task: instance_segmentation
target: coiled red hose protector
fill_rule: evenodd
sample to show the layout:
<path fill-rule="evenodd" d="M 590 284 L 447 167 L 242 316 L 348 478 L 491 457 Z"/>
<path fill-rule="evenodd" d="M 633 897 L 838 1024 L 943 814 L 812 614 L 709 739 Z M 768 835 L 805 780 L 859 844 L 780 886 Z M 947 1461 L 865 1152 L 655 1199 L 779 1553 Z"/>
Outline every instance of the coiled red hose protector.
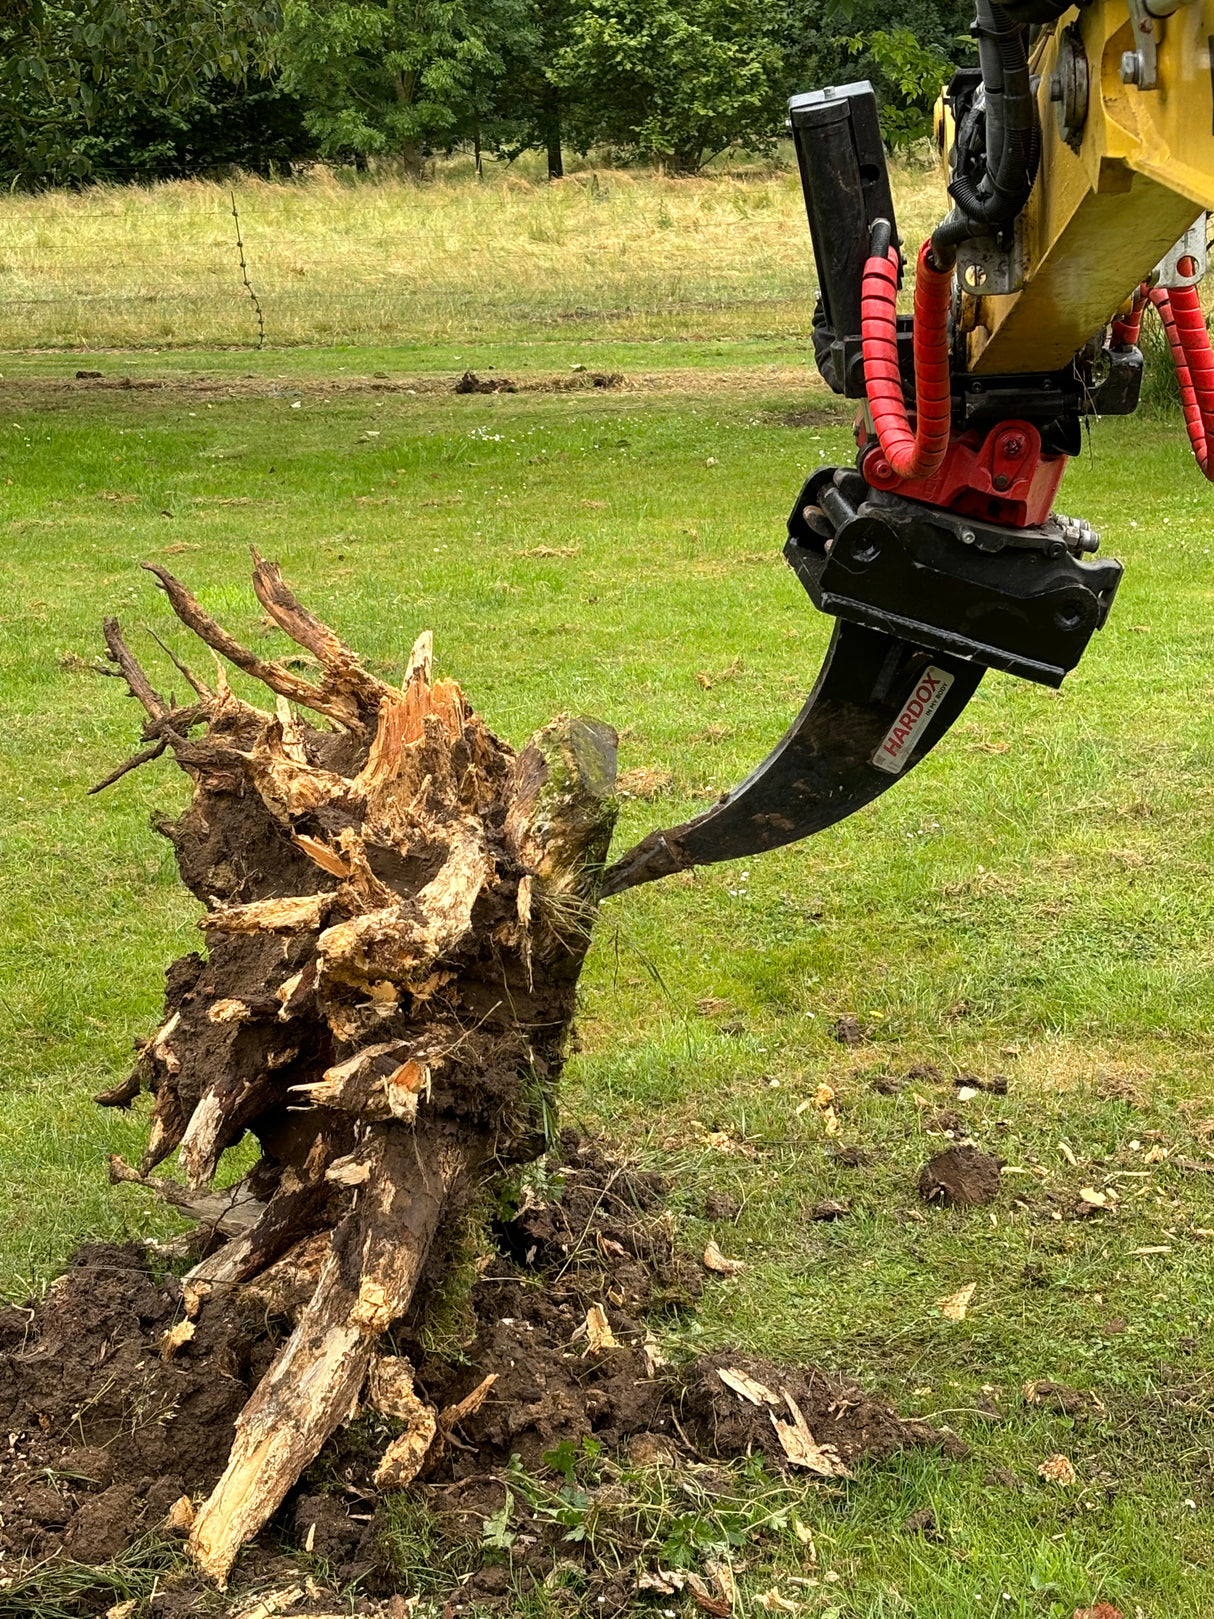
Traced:
<path fill-rule="evenodd" d="M 1139 340 L 1142 320 L 1147 300 L 1147 289 L 1144 283 L 1134 295 L 1130 311 L 1123 317 L 1115 319 L 1112 324 L 1112 339 L 1115 346 L 1137 346 Z"/>
<path fill-rule="evenodd" d="M 1150 292 L 1150 299 L 1159 316 L 1170 346 L 1176 371 L 1186 428 L 1199 468 L 1208 479 L 1214 482 L 1214 462 L 1210 454 L 1214 439 L 1214 355 L 1199 296 L 1195 288 L 1155 289 Z"/>
<path fill-rule="evenodd" d="M 899 256 L 892 246 L 884 257 L 873 255 L 867 260 L 862 281 L 861 329 L 866 388 L 874 428 L 882 453 L 896 475 L 907 480 L 932 476 L 943 465 L 949 442 L 951 419 L 951 390 L 947 325 L 951 298 L 952 273 L 935 268 L 929 257 L 930 243 L 924 243 L 917 258 L 913 337 L 917 421 L 912 432 L 904 402 L 897 350 L 896 299 Z"/>

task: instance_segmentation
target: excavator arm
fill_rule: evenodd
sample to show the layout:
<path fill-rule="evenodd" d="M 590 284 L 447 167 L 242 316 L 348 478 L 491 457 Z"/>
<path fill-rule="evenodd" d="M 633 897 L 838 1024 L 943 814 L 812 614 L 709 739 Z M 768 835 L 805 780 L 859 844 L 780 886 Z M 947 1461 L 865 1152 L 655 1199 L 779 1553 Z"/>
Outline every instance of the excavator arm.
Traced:
<path fill-rule="evenodd" d="M 1108 616 L 1122 571 L 1089 525 L 1053 509 L 1068 459 L 1079 452 L 1085 419 L 1134 411 L 1142 381 L 1139 327 L 1148 302 L 1164 324 L 1177 369 L 1187 428 L 1201 472 L 1214 479 L 1214 357 L 1196 288 L 1206 270 L 1206 211 L 1214 208 L 1214 0 L 1097 0 L 1078 8 L 1053 0 L 976 0 L 977 67 L 958 70 L 937 107 L 936 126 L 951 207 L 918 252 L 903 254 L 871 85 L 856 83 L 795 96 L 789 108 L 820 286 L 813 345 L 819 370 L 833 391 L 857 401 L 855 464 L 815 470 L 791 509 L 785 555 L 816 607 L 837 620 L 824 666 L 803 710 L 773 751 L 740 786 L 691 822 L 653 832 L 608 870 L 608 894 L 695 865 L 758 853 L 808 836 L 850 815 L 894 784 L 947 733 L 989 667 L 1057 687 Z M 896 298 L 904 276 L 914 275 L 914 315 L 898 314 Z"/>

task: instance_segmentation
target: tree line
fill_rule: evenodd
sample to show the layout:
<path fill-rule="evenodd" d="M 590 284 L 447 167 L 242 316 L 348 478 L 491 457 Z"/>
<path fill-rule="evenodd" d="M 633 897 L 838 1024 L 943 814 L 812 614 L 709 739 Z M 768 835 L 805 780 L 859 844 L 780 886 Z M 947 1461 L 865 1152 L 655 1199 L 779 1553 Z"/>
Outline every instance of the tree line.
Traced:
<path fill-rule="evenodd" d="M 932 102 L 955 63 L 969 59 L 969 0 L 708 0 L 5 0 L 0 10 L 0 175 L 10 188 L 183 177 L 237 167 L 273 174 L 313 160 L 364 167 L 391 162 L 419 173 L 428 157 L 459 151 L 512 159 L 530 150 L 545 153 L 550 177 L 561 176 L 565 155 L 606 148 L 613 161 L 659 163 L 676 173 L 694 173 L 723 151 L 767 152 L 782 133 L 787 97 L 798 90 L 867 76 L 879 89 L 886 138 L 895 147 L 925 135 Z"/>

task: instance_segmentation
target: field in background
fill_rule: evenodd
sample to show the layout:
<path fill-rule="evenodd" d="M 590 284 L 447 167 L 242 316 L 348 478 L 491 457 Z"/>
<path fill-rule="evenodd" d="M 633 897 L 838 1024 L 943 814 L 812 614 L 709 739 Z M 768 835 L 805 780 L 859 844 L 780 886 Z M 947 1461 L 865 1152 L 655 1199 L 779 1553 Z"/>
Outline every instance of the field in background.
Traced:
<path fill-rule="evenodd" d="M 1204 1619 L 1214 1608 L 1214 1163 L 1209 1051 L 1214 1032 L 1214 689 L 1210 499 L 1174 423 L 1103 423 L 1069 474 L 1064 505 L 1091 518 L 1129 570 L 1113 619 L 1059 695 L 992 674 L 940 750 L 884 799 L 812 843 L 653 886 L 609 902 L 583 979 L 582 1048 L 569 1067 L 563 1113 L 670 1175 L 681 1240 L 699 1250 L 710 1235 L 748 1268 L 709 1285 L 699 1314 L 659 1323 L 670 1356 L 727 1343 L 839 1368 L 963 1438 L 969 1457 L 907 1456 L 805 1497 L 817 1568 L 789 1522 L 738 1549 L 745 1619 L 773 1586 L 808 1619 L 1062 1619 L 1103 1598 L 1134 1619 Z M 44 1284 L 78 1239 L 164 1231 L 139 1189 L 105 1185 L 104 1153 L 137 1151 L 137 1123 L 90 1106 L 156 1022 L 165 964 L 197 945 L 196 913 L 149 818 L 182 804 L 182 778 L 161 761 L 92 799 L 84 793 L 133 747 L 140 718 L 114 682 L 90 674 L 102 613 L 118 612 L 142 654 L 170 681 L 144 625 L 187 650 L 138 559 L 164 560 L 243 638 L 278 651 L 247 589 L 249 543 L 276 557 L 304 600 L 394 678 L 419 628 L 435 630 L 437 663 L 515 744 L 562 707 L 592 712 L 618 726 L 628 787 L 618 842 L 701 809 L 762 757 L 805 697 L 829 634 L 778 557 L 784 516 L 808 467 L 849 454 L 847 411 L 807 385 L 808 264 L 801 204 L 791 176 L 693 182 L 615 175 L 544 185 L 241 187 L 246 237 L 272 335 L 293 309 L 294 342 L 374 345 L 277 353 L 6 354 L 0 418 L 0 898 L 0 1294 Z M 3 202 L 4 258 L 27 296 L 3 315 L 9 344 L 237 342 L 248 329 L 220 189 L 175 186 Z M 971 1135 L 1009 1166 L 994 1208 L 946 1214 L 920 1205 L 915 1175 L 952 1132 Z M 513 395 L 455 396 L 458 371 L 493 361 L 535 388 Z M 1076 1415 L 1029 1403 L 1023 1384 L 1052 1377 L 1085 1391 Z M 572 361 L 626 373 L 613 390 L 558 391 Z M 917 180 L 901 213 L 908 236 L 929 221 L 937 193 Z M 1049 1484 L 1037 1467 L 1059 1451 L 1075 1464 L 1076 1486 Z M 1008 1095 L 957 1091 L 965 1074 L 1008 1077 Z M 856 1014 L 867 1036 L 853 1051 L 831 1035 L 842 1015 Z M 710 1190 L 740 1203 L 736 1220 L 706 1219 Z M 950 1321 L 941 1304 L 973 1283 L 968 1314 Z M 819 1086 L 831 1086 L 841 1131 L 828 1135 Z M 812 1220 L 823 1198 L 847 1202 L 846 1219 Z M 905 1526 L 930 1507 L 938 1539 Z"/>
<path fill-rule="evenodd" d="M 324 171 L 290 184 L 244 179 L 235 188 L 251 279 L 262 301 L 270 345 L 415 345 L 564 337 L 585 340 L 799 337 L 810 327 L 814 283 L 803 202 L 795 169 L 686 180 L 637 171 L 586 171 L 553 185 L 502 165 L 491 165 L 482 184 L 458 172 L 427 183 L 346 178 Z M 240 275 L 228 187 L 201 181 L 9 197 L 0 202 L 0 348 L 189 348 L 247 346 L 256 339 L 256 323 Z M 901 222 L 913 240 L 941 210 L 940 184 L 923 169 L 900 174 Z"/>

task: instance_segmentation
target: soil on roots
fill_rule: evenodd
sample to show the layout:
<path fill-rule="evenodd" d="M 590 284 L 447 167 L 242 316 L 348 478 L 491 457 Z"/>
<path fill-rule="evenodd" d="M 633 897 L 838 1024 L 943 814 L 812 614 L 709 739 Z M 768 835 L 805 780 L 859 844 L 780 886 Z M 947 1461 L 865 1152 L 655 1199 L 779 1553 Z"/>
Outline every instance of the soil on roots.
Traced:
<path fill-rule="evenodd" d="M 266 1585 L 302 1587 L 290 1614 L 333 1612 L 338 1590 L 360 1592 L 347 1613 L 401 1614 L 400 1596 L 423 1586 L 454 1614 L 478 1606 L 509 1611 L 526 1584 L 576 1567 L 570 1607 L 612 1613 L 633 1600 L 652 1549 L 620 1532 L 608 1573 L 568 1516 L 621 1505 L 620 1470 L 655 1467 L 694 1472 L 699 1490 L 729 1489 L 729 1462 L 759 1456 L 773 1478 L 787 1465 L 770 1410 L 740 1397 L 718 1374 L 722 1368 L 793 1398 L 817 1440 L 850 1467 L 865 1457 L 883 1459 L 905 1445 L 940 1445 L 944 1437 L 897 1414 L 844 1380 L 811 1367 L 781 1367 L 738 1351 L 717 1352 L 675 1368 L 661 1363 L 654 1327 L 693 1310 L 704 1281 L 701 1265 L 679 1249 L 662 1177 L 620 1163 L 566 1131 L 559 1163 L 494 1222 L 495 1252 L 480 1262 L 454 1353 L 425 1348 L 408 1318 L 392 1334 L 396 1351 L 413 1359 L 418 1391 L 440 1409 L 462 1400 L 493 1373 L 488 1398 L 454 1430 L 423 1476 L 405 1492 L 381 1493 L 373 1484 L 374 1467 L 399 1426 L 368 1408 L 332 1439 L 257 1542 L 244 1553 L 224 1599 L 202 1583 L 181 1556 L 140 1611 L 155 1619 L 241 1611 Z M 292 1325 L 255 1287 L 217 1290 L 198 1303 L 140 1247 L 94 1244 L 81 1248 L 39 1305 L 0 1310 L 0 1417 L 10 1441 L 0 1460 L 0 1573 L 27 1579 L 30 1565 L 95 1564 L 138 1555 L 145 1536 L 173 1538 L 165 1523 L 181 1497 L 208 1493 L 224 1467 L 237 1416 Z M 84 1583 L 56 1612 L 100 1615 L 113 1600 L 112 1587 Z M 615 1344 L 595 1349 L 586 1316 L 597 1308 Z M 165 1335 L 186 1320 L 193 1307 L 193 1334 L 170 1350 Z M 416 1568 L 406 1554 L 410 1521 L 425 1552 Z M 528 1493 L 527 1479 L 547 1479 L 543 1501 Z M 435 1302 L 418 1299 L 416 1321 Z"/>

